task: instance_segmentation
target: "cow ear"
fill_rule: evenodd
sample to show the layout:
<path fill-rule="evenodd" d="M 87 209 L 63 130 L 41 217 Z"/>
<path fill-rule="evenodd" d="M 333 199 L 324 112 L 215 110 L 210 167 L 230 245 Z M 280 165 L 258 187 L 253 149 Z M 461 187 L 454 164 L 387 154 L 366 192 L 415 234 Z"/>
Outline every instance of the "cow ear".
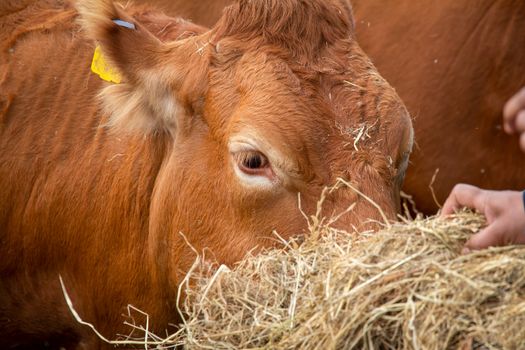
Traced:
<path fill-rule="evenodd" d="M 99 45 L 106 64 L 117 71 L 121 78 L 119 83 L 108 86 L 101 93 L 105 109 L 111 115 L 108 125 L 118 129 L 150 131 L 164 129 L 172 133 L 180 128 L 181 119 L 186 113 L 185 108 L 195 100 L 200 100 L 199 91 L 204 91 L 203 80 L 197 81 L 199 76 L 203 77 L 204 55 L 196 49 L 195 37 L 171 42 L 163 42 L 146 29 L 147 28 L 127 14 L 121 6 L 107 0 L 80 0 L 77 5 L 82 26 L 89 37 Z M 192 76 L 193 84 L 187 84 L 187 76 Z M 196 70 L 194 75 L 190 70 Z"/>

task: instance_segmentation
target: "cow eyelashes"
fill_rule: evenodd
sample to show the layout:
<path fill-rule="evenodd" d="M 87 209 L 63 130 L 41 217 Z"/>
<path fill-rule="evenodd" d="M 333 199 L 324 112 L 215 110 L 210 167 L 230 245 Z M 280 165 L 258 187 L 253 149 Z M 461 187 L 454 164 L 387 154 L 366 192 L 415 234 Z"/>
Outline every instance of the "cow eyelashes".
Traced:
<path fill-rule="evenodd" d="M 237 152 L 234 156 L 240 170 L 249 175 L 263 175 L 264 171 L 269 167 L 269 162 L 266 156 L 261 153 L 257 151 L 243 151 Z"/>
<path fill-rule="evenodd" d="M 234 172 L 242 185 L 248 186 L 254 189 L 270 189 L 279 184 L 280 182 L 279 178 L 275 172 L 269 158 L 263 152 L 259 151 L 255 141 L 244 138 L 238 137 L 229 142 L 228 147 L 231 157 L 232 164 Z"/>

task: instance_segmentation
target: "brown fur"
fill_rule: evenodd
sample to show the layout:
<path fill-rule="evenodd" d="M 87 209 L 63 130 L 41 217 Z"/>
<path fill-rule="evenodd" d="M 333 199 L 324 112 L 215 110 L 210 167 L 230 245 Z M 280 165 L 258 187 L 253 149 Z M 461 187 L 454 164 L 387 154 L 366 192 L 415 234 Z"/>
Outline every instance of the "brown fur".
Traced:
<path fill-rule="evenodd" d="M 517 137 L 507 136 L 502 129 L 502 114 L 504 103 L 525 84 L 525 2 L 518 0 L 491 1 L 485 0 L 477 2 L 449 0 L 423 3 L 409 0 L 390 2 L 379 0 L 355 0 L 357 37 L 380 71 L 396 89 L 414 118 L 416 142 L 404 189 L 408 193 L 413 195 L 419 208 L 429 214 L 438 210 L 428 187 L 436 169 L 440 169 L 433 187 L 439 200 L 442 204 L 455 184 L 462 182 L 493 189 L 525 189 L 525 167 L 524 156 L 519 150 Z"/>
<path fill-rule="evenodd" d="M 342 176 L 381 206 L 390 220 L 395 218 L 399 187 L 411 143 L 411 122 L 396 93 L 380 76 L 354 40 L 349 4 L 337 1 L 255 1 L 238 1 L 212 31 L 138 7 L 121 8 L 109 2 L 86 0 L 79 5 L 84 33 L 78 28 L 72 7 L 59 1 L 44 0 L 1 16 L 0 122 L 0 347 L 38 347 L 45 341 L 57 346 L 94 349 L 103 346 L 89 330 L 75 323 L 65 304 L 57 275 L 62 275 L 78 313 L 109 338 L 128 331 L 120 317 L 129 303 L 149 313 L 152 330 L 160 334 L 178 319 L 175 302 L 179 283 L 196 256 L 179 233 L 197 250 L 231 266 L 249 251 L 274 244 L 273 229 L 285 238 L 303 231 L 306 225 L 296 202 L 300 192 L 303 210 L 312 214 L 322 190 Z M 245 186 L 235 172 L 229 145 L 235 135 L 254 137 L 272 154 L 272 166 L 279 175 L 277 184 L 263 188 Z M 356 200 L 356 208 L 335 224 L 344 227 L 372 227 L 365 221 L 382 219 L 376 208 L 349 189 L 341 189 L 328 196 L 322 214 L 340 213 Z M 105 84 L 89 70 L 95 40 L 109 60 L 123 75 L 120 85 Z M 134 23 L 138 30 L 117 27 L 110 19 L 121 18 Z M 356 131 L 365 126 L 367 135 L 354 146 Z M 283 10 L 294 14 L 289 21 L 281 16 Z M 237 23 L 232 16 L 252 16 Z M 275 11 L 260 6 L 272 3 Z M 102 89 L 102 102 L 96 97 Z"/>
<path fill-rule="evenodd" d="M 197 1 L 179 0 L 138 0 L 134 3 L 153 5 L 157 7 L 166 13 L 175 16 L 179 16 L 200 25 L 211 27 L 220 19 L 223 9 L 227 6 L 235 2 L 234 0 L 201 0 Z"/>

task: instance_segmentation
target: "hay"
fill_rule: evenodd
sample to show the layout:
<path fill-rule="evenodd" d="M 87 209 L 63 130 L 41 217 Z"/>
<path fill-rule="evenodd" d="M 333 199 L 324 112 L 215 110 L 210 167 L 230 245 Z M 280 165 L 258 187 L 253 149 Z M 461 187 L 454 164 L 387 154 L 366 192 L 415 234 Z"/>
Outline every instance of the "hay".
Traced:
<path fill-rule="evenodd" d="M 185 348 L 230 349 L 246 348 L 285 349 L 489 349 L 516 349 L 525 347 L 525 248 L 515 247 L 495 248 L 464 256 L 459 254 L 466 239 L 483 225 L 483 219 L 476 214 L 460 213 L 450 220 L 434 218 L 397 224 L 376 233 L 345 233 L 320 225 L 303 242 L 291 241 L 283 248 L 248 257 L 232 270 L 223 266 L 210 275 L 196 268 L 188 280 L 188 297 L 183 305 L 183 311 L 187 316 L 181 330 L 170 338 L 171 345 L 183 344 Z"/>

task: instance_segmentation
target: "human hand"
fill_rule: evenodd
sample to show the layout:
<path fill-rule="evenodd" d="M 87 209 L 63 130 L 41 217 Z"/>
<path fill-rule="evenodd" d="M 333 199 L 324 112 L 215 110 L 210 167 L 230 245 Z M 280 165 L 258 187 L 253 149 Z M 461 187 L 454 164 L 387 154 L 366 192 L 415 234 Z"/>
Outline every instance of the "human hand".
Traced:
<path fill-rule="evenodd" d="M 462 184 L 458 184 L 454 188 L 447 199 L 442 210 L 441 216 L 451 215 L 457 210 L 463 207 L 474 209 L 486 217 L 488 225 L 478 233 L 473 235 L 466 243 L 462 253 L 467 253 L 473 250 L 483 249 L 492 246 L 498 246 L 516 244 L 525 244 L 525 210 L 522 192 L 514 191 L 493 191 L 483 190 L 474 186 Z"/>
<path fill-rule="evenodd" d="M 503 126 L 506 133 L 511 134 L 516 133 L 520 135 L 519 143 L 522 151 L 525 152 L 525 86 L 507 102 L 504 107 L 503 116 Z"/>

